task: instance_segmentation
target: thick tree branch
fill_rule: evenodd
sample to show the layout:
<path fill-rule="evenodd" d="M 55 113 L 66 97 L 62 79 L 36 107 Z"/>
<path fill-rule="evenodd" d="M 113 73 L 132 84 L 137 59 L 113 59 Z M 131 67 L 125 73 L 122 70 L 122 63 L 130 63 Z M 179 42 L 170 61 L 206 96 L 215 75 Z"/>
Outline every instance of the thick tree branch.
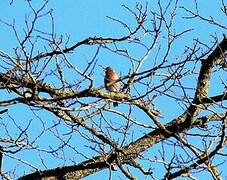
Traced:
<path fill-rule="evenodd" d="M 121 159 L 122 164 L 126 163 L 130 163 L 131 159 L 135 159 L 141 153 L 145 151 L 149 148 L 163 140 L 172 136 L 166 133 L 160 128 L 157 129 L 126 146 L 121 149 L 124 153 L 121 157 L 117 156 L 115 151 L 98 156 L 91 159 L 92 160 L 85 161 L 77 165 L 69 166 L 44 171 L 36 172 L 26 175 L 20 178 L 22 180 L 51 177 L 56 177 L 60 179 L 79 179 L 81 178 L 102 170 L 103 169 L 111 167 L 116 165 L 115 161 L 117 157 Z M 218 115 L 212 115 L 199 118 L 194 120 L 190 128 L 200 125 L 205 125 L 203 124 L 217 119 L 224 118 L 225 114 L 217 116 Z M 179 123 L 180 118 L 184 117 L 179 117 L 179 118 L 165 125 L 165 129 L 166 129 L 174 134 L 176 131 L 181 132 L 185 130 Z"/>
<path fill-rule="evenodd" d="M 222 118 L 223 123 L 222 124 L 222 130 L 221 139 L 219 143 L 213 151 L 209 153 L 207 151 L 203 154 L 199 156 L 197 161 L 189 166 L 182 169 L 174 173 L 168 175 L 167 179 L 173 179 L 182 175 L 186 173 L 186 174 L 190 172 L 190 170 L 194 169 L 195 168 L 204 163 L 208 166 L 207 167 L 212 173 L 214 177 L 212 178 L 219 180 L 221 180 L 222 179 L 215 166 L 214 166 L 208 161 L 224 146 L 226 139 L 226 134 L 225 132 L 227 120 L 227 112 Z"/>

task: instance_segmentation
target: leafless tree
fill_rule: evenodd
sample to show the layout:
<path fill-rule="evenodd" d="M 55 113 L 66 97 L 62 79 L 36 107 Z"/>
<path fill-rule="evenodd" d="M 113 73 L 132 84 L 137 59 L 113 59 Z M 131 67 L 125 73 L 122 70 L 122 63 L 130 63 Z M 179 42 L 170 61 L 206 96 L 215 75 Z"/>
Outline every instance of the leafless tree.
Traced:
<path fill-rule="evenodd" d="M 39 8 L 33 5 L 33 1 L 27 0 L 29 16 L 25 16 L 25 25 L 22 32 L 16 25 L 15 21 L 9 22 L 0 17 L 1 26 L 13 31 L 17 44 L 10 53 L 0 49 L 0 87 L 1 91 L 0 108 L 0 172 L 3 179 L 79 179 L 108 169 L 108 179 L 118 176 L 122 178 L 135 179 L 141 177 L 151 179 L 173 179 L 179 177 L 186 177 L 194 179 L 204 173 L 215 179 L 221 179 L 227 176 L 226 172 L 221 171 L 227 166 L 226 159 L 226 105 L 227 95 L 226 72 L 227 64 L 226 60 L 227 40 L 226 35 L 212 34 L 208 37 L 210 44 L 204 42 L 198 37 L 188 42 L 183 39 L 194 32 L 193 28 L 181 29 L 174 29 L 181 10 L 180 18 L 190 23 L 197 21 L 216 28 L 224 33 L 227 29 L 226 25 L 212 17 L 207 17 L 201 14 L 198 1 L 193 1 L 194 10 L 185 6 L 181 6 L 179 1 L 170 0 L 163 3 L 158 0 L 155 4 L 155 10 L 150 9 L 150 4 L 138 4 L 134 7 L 122 5 L 122 9 L 130 18 L 134 17 L 134 25 L 115 17 L 107 17 L 111 22 L 119 24 L 119 28 L 124 28 L 127 33 L 119 37 L 88 37 L 83 40 L 73 41 L 70 36 L 57 36 L 55 26 L 55 19 L 52 9 L 48 9 L 48 0 L 43 1 Z M 120 76 L 121 92 L 106 92 L 103 83 L 103 61 L 114 63 L 101 57 L 104 51 L 116 59 L 120 59 L 127 65 L 125 69 L 117 69 Z M 50 31 L 45 33 L 38 25 L 44 18 L 49 19 Z M 77 52 L 82 47 L 90 55 L 88 60 L 78 59 Z M 220 16 L 226 17 L 227 13 L 225 1 L 220 0 Z M 16 165 L 10 169 L 4 169 L 8 162 Z M 113 107 L 110 102 L 117 102 L 119 106 Z M 183 50 L 178 51 L 179 43 Z M 14 6 L 13 0 L 9 3 Z"/>

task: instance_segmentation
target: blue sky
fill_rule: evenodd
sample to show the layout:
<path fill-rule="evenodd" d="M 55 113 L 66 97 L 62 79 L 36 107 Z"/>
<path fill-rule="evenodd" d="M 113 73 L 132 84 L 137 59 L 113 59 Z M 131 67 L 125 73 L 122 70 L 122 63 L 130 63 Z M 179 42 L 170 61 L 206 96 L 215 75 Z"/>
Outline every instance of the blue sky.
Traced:
<path fill-rule="evenodd" d="M 53 9 L 53 14 L 55 25 L 56 38 L 63 34 L 64 40 L 70 34 L 70 40 L 68 46 L 72 45 L 89 37 L 111 37 L 116 38 L 127 35 L 126 29 L 119 24 L 110 20 L 107 16 L 113 17 L 119 19 L 128 23 L 131 27 L 135 27 L 135 21 L 131 14 L 121 6 L 126 5 L 133 9 L 137 1 L 117 0 L 108 1 L 104 0 L 69 0 L 65 1 L 57 0 L 51 0 L 45 10 Z M 187 14 L 182 8 L 177 11 L 174 28 L 177 32 L 181 32 L 192 27 L 193 31 L 180 38 L 176 41 L 170 53 L 169 59 L 174 59 L 184 57 L 183 53 L 186 45 L 189 46 L 193 44 L 194 39 L 198 39 L 209 46 L 213 44 L 214 40 L 211 35 L 215 35 L 222 41 L 222 34 L 227 32 L 222 29 L 197 19 L 195 20 L 181 18 Z M 13 22 L 15 19 L 15 26 L 19 33 L 19 37 L 23 38 L 23 28 L 26 26 L 24 20 L 26 16 L 32 16 L 27 4 L 25 1 L 16 1 L 10 6 L 8 1 L 0 1 L 0 19 L 6 22 Z M 32 118 L 32 125 L 29 134 L 34 137 L 41 132 L 42 124 L 38 118 L 34 117 L 29 108 L 22 105 L 10 106 L 10 111 L 13 118 L 17 119 L 21 126 L 25 127 Z M 115 68 L 119 74 L 126 75 L 130 69 L 129 64 L 126 58 L 119 56 L 102 48 L 97 58 L 97 65 L 110 66 Z M 96 46 L 89 47 L 85 46 L 79 48 L 68 56 L 72 63 L 81 69 L 86 68 L 86 64 L 94 55 L 97 49 Z M 7 26 L 1 23 L 0 34 L 0 49 L 9 54 L 13 54 L 15 48 L 18 44 L 12 30 Z M 212 16 L 222 24 L 227 25 L 227 20 L 220 10 L 220 2 L 217 0 L 213 0 L 211 4 L 206 1 L 201 1 L 199 7 L 201 14 L 207 17 Z M 158 108 L 165 107 L 168 102 L 172 104 L 166 108 L 162 108 L 162 112 L 165 116 L 161 123 L 167 122 L 178 115 L 182 112 L 182 108 L 176 107 L 177 103 L 170 99 L 164 97 L 159 99 L 155 105 Z M 44 167 L 38 159 L 40 157 L 33 158 L 34 153 L 25 151 L 18 154 L 18 157 L 33 163 L 38 167 Z M 97 66 L 93 75 L 94 85 L 99 88 L 103 83 L 103 74 L 102 69 Z M 45 119 L 45 126 L 49 127 L 59 120 L 52 115 L 41 111 L 37 111 L 40 117 Z M 46 32 L 51 30 L 50 17 L 43 17 L 37 23 L 37 28 Z M 59 143 L 50 132 L 42 136 L 43 140 L 39 142 L 42 146 L 49 146 L 45 143 Z M 220 77 L 224 78 L 223 74 L 213 77 L 210 95 L 214 95 L 218 92 L 217 87 L 221 89 L 221 85 L 214 83 Z M 77 133 L 75 133 L 73 141 L 77 141 L 76 146 L 83 151 L 87 150 L 84 146 L 83 139 L 79 137 Z M 4 167 L 6 171 L 12 166 L 19 167 L 20 163 L 16 164 L 11 158 L 7 157 L 4 161 Z M 142 49 L 138 50 L 136 45 L 129 48 L 129 52 L 134 56 L 139 58 L 143 53 Z M 95 178 L 102 178 L 108 176 L 108 170 L 105 170 L 84 179 Z M 195 8 L 191 0 L 183 0 L 179 2 L 181 6 L 185 6 L 192 9 Z M 43 155 L 50 163 L 49 167 L 53 168 L 60 165 L 49 156 Z M 182 83 L 191 85 L 196 84 L 194 77 L 183 79 Z M 144 65 L 143 69 L 149 69 L 152 64 L 152 59 L 155 51 Z M 157 4 L 153 1 L 148 3 L 149 10 L 153 10 L 157 9 Z M 69 81 L 74 81 L 74 74 L 67 70 L 66 75 Z M 59 130 L 63 135 L 68 129 L 63 122 Z M 42 0 L 33 1 L 34 7 L 40 7 Z M 14 128 L 13 121 L 8 120 L 8 116 L 4 115 L 11 128 Z M 25 165 L 17 171 L 21 174 L 27 170 Z M 42 42 L 38 42 L 38 50 L 43 50 Z M 54 77 L 48 78 L 48 83 L 55 82 Z M 165 42 L 165 32 L 159 42 Z M 114 177 L 118 178 L 119 174 L 114 172 Z M 135 116 L 139 116 L 141 112 L 135 112 Z M 139 132 L 136 136 L 141 136 L 144 132 Z M 139 2 L 145 6 L 145 0 Z M 142 116 L 143 121 L 146 122 L 146 117 Z M 127 109 L 127 106 L 122 106 L 121 109 Z M 65 151 L 71 154 L 70 148 Z M 147 154 L 152 155 L 153 151 L 149 151 Z M 118 46 L 125 48 L 123 43 Z M 7 97 L 7 92 L 1 92 Z M 81 161 L 77 156 L 75 161 Z M 156 176 L 160 177 L 161 173 Z M 27 156 L 23 156 L 26 152 Z"/>

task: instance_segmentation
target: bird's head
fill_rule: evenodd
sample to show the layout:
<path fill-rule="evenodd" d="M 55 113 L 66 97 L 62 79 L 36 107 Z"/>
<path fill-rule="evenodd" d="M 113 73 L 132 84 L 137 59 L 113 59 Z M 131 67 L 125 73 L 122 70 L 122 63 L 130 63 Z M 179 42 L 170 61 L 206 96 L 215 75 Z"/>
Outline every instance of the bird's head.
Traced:
<path fill-rule="evenodd" d="M 108 67 L 105 68 L 105 72 L 106 71 L 112 70 L 112 68 L 108 66 Z"/>
<path fill-rule="evenodd" d="M 110 67 L 106 67 L 105 69 L 105 73 L 115 73 L 115 71 Z"/>

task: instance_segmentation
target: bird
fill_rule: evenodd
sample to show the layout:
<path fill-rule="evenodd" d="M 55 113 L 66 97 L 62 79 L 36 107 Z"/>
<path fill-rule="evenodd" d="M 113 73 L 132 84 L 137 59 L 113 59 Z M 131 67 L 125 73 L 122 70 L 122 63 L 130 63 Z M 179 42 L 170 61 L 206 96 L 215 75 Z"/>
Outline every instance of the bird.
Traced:
<path fill-rule="evenodd" d="M 118 75 L 115 71 L 115 70 L 110 67 L 106 67 L 105 70 L 104 84 L 107 91 L 108 90 L 110 92 L 119 92 L 121 87 L 120 82 L 116 80 L 119 80 L 119 76 Z M 115 107 L 119 105 L 118 104 L 117 102 L 113 102 L 113 106 Z M 116 81 L 118 82 L 115 82 Z"/>

